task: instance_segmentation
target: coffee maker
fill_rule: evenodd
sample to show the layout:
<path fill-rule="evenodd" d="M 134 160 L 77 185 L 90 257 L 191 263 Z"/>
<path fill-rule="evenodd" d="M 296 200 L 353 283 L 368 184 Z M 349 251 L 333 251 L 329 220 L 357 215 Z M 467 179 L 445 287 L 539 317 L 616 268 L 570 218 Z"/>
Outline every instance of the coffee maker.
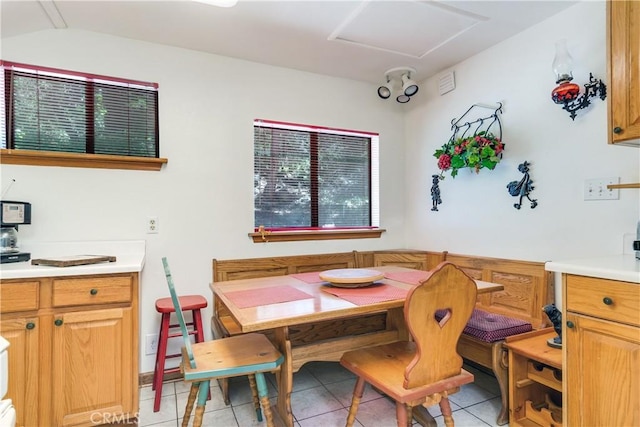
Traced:
<path fill-rule="evenodd" d="M 27 261 L 31 258 L 29 253 L 19 251 L 17 231 L 19 225 L 31 224 L 31 204 L 26 202 L 14 201 L 3 201 L 0 201 L 0 263 L 7 263 Z"/>

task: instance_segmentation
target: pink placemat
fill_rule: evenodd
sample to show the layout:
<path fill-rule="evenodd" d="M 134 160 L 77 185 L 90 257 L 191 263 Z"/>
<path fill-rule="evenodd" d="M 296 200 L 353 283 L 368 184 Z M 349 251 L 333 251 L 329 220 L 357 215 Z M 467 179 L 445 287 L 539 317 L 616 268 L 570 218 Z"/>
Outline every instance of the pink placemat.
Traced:
<path fill-rule="evenodd" d="M 402 272 L 385 272 L 385 278 L 392 280 L 398 281 L 409 284 L 416 285 L 428 277 L 430 273 L 429 271 L 406 271 Z"/>
<path fill-rule="evenodd" d="M 356 305 L 365 305 L 380 302 L 406 298 L 408 291 L 403 289 L 398 288 L 391 285 L 383 284 L 378 283 L 370 286 L 355 288 L 337 288 L 339 287 L 326 286 L 322 288 L 323 291 L 332 294 L 348 301 Z"/>
<path fill-rule="evenodd" d="M 306 272 L 308 273 L 303 273 L 291 274 L 291 277 L 293 277 L 299 280 L 303 281 L 307 283 L 320 283 L 324 282 L 319 276 L 319 272 Z"/>
<path fill-rule="evenodd" d="M 276 286 L 262 289 L 252 290 L 245 290 L 225 292 L 226 297 L 234 303 L 239 308 L 246 308 L 280 303 L 293 301 L 313 298 L 313 296 L 308 294 L 293 287 L 284 285 L 286 286 Z"/>

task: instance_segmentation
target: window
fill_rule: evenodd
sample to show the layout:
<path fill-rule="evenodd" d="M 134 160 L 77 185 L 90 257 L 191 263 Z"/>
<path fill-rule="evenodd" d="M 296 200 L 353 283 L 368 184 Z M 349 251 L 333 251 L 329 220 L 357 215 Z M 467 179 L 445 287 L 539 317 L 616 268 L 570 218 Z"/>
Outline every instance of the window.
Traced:
<path fill-rule="evenodd" d="M 370 229 L 379 227 L 378 176 L 378 135 L 374 133 L 341 130 L 260 120 L 255 120 L 254 125 L 254 209 L 256 230 L 268 230 L 272 232 L 291 230 L 351 229 L 355 228 Z"/>
<path fill-rule="evenodd" d="M 1 65 L 4 88 L 1 105 L 4 130 L 1 142 L 2 149 L 29 152 L 37 152 L 44 156 L 52 152 L 76 155 L 119 156 L 159 159 L 158 104 L 157 84 L 19 64 L 3 61 Z"/>

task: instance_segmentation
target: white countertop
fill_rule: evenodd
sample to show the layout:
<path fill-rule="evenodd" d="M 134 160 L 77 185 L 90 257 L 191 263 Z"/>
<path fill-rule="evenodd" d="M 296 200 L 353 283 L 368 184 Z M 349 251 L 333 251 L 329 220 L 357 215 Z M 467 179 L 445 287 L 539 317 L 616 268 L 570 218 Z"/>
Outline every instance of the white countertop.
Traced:
<path fill-rule="evenodd" d="M 545 270 L 550 271 L 592 277 L 630 282 L 636 283 L 640 284 L 640 260 L 636 259 L 633 254 L 625 255 L 627 254 L 602 257 L 584 258 L 545 262 Z"/>
<path fill-rule="evenodd" d="M 137 241 L 110 241 L 88 242 L 53 242 L 26 244 L 20 244 L 21 251 L 31 253 L 31 259 L 81 255 L 107 255 L 116 257 L 116 261 L 69 267 L 58 267 L 38 265 L 32 265 L 30 261 L 0 264 L 0 279 L 16 279 L 42 277 L 51 277 L 85 275 L 110 274 L 142 271 L 145 259 L 145 241 L 141 240 Z"/>

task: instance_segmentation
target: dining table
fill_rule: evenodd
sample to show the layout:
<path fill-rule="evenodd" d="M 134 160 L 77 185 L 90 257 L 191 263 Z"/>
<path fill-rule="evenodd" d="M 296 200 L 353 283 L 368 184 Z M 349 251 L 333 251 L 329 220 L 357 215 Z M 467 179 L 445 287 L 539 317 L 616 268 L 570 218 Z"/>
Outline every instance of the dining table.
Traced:
<path fill-rule="evenodd" d="M 218 298 L 228 309 L 242 333 L 259 332 L 269 332 L 276 346 L 285 357 L 277 376 L 277 401 L 274 407 L 276 419 L 287 427 L 293 426 L 293 415 L 291 407 L 293 376 L 305 363 L 313 361 L 339 361 L 344 352 L 366 347 L 411 339 L 404 321 L 403 308 L 408 291 L 427 278 L 430 272 L 397 266 L 380 266 L 366 269 L 366 273 L 374 272 L 381 278 L 362 286 L 346 283 L 331 283 L 323 279 L 325 272 L 310 272 L 286 275 L 215 282 L 209 284 L 214 298 Z M 376 313 L 386 313 L 386 325 L 379 330 L 368 332 L 344 330 L 342 334 L 314 341 L 296 342 L 291 339 L 291 333 L 305 326 L 326 321 L 336 321 L 352 322 L 356 319 Z M 503 286 L 499 284 L 475 280 L 478 294 L 502 290 Z"/>

